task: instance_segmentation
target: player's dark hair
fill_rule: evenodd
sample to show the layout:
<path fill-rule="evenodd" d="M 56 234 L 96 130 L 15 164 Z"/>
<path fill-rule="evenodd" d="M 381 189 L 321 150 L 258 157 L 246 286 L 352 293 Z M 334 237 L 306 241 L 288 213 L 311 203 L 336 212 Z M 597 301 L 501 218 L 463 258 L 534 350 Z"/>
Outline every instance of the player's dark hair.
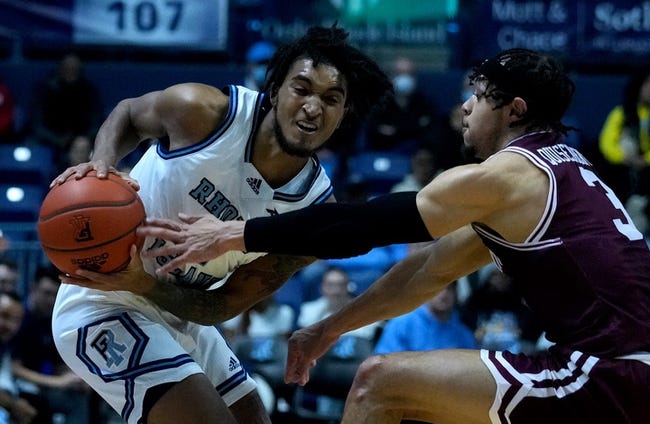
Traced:
<path fill-rule="evenodd" d="M 487 80 L 485 95 L 496 102 L 496 109 L 509 103 L 516 97 L 521 97 L 526 101 L 527 111 L 519 121 L 515 122 L 510 126 L 526 125 L 526 130 L 541 129 L 546 129 L 565 133 L 576 128 L 562 124 L 561 119 L 569 108 L 575 89 L 575 85 L 565 71 L 561 63 L 555 58 L 528 49 L 516 48 L 503 51 L 496 56 L 485 61 L 473 69 L 470 80 L 473 84 L 481 80 Z"/>
<path fill-rule="evenodd" d="M 347 103 L 348 110 L 341 126 L 351 125 L 353 120 L 359 120 L 365 118 L 373 107 L 383 103 L 392 93 L 392 84 L 389 78 L 373 60 L 347 42 L 348 33 L 335 24 L 331 27 L 311 27 L 304 36 L 290 43 L 280 46 L 268 64 L 266 78 L 263 91 L 273 96 L 284 81 L 290 68 L 297 59 L 304 58 L 312 59 L 314 66 L 325 64 L 330 65 L 339 70 L 346 79 L 348 92 Z"/>

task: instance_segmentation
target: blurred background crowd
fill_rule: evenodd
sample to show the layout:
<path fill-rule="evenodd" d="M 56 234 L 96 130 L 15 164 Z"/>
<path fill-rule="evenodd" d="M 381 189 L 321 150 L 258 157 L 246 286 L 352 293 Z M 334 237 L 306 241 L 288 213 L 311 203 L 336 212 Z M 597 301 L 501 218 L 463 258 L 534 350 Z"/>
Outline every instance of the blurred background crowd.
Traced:
<path fill-rule="evenodd" d="M 0 422 L 75 424 L 121 422 L 61 361 L 54 347 L 50 331 L 51 311 L 59 284 L 57 274 L 42 253 L 34 230 L 39 208 L 52 177 L 68 166 L 88 160 L 99 125 L 118 101 L 179 82 L 202 82 L 220 87 L 232 83 L 258 89 L 263 80 L 267 62 L 280 44 L 301 34 L 309 25 L 337 23 L 350 31 L 352 40 L 381 64 L 392 79 L 396 96 L 360 128 L 348 128 L 346 135 L 330 142 L 318 155 L 334 183 L 336 197 L 341 201 L 362 201 L 386 192 L 418 190 L 443 170 L 473 160 L 462 155 L 461 104 L 473 93 L 466 83 L 468 71 L 482 59 L 504 48 L 523 47 L 550 52 L 564 60 L 578 87 L 567 123 L 579 129 L 566 142 L 582 151 L 601 171 L 603 178 L 625 204 L 640 231 L 650 236 L 650 43 L 649 10 L 635 1 L 604 2 L 591 0 L 541 2 L 530 0 L 311 0 L 298 3 L 281 0 L 148 1 L 136 0 L 108 2 L 83 0 L 0 1 L 0 354 Z M 400 245 L 373 249 L 368 254 L 348 259 L 319 261 L 300 272 L 272 297 L 220 326 L 258 384 L 275 422 L 336 422 L 356 367 L 368 354 L 473 346 L 530 353 L 548 348 L 548 343 L 505 276 L 490 266 L 459 281 L 412 313 L 347 334 L 320 362 L 306 388 L 289 387 L 282 383 L 287 336 L 295 329 L 320 320 L 353 298 L 418 245 Z M 127 171 L 143 151 L 136 151 L 120 164 Z"/>

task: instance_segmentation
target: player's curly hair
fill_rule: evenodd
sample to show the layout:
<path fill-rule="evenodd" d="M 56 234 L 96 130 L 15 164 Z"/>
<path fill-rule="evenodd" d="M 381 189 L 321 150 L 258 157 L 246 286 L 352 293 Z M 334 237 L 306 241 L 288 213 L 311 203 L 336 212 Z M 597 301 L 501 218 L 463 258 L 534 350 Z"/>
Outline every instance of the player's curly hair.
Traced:
<path fill-rule="evenodd" d="M 526 125 L 526 131 L 537 129 L 558 131 L 565 134 L 575 128 L 564 125 L 561 121 L 569 107 L 575 90 L 575 85 L 564 70 L 562 64 L 553 57 L 530 50 L 521 48 L 514 48 L 502 52 L 474 68 L 470 76 L 470 82 L 475 83 L 481 80 L 487 80 L 487 85 L 485 95 L 494 100 L 496 104 L 495 109 L 510 103 L 515 97 L 521 97 L 526 101 L 527 110 L 522 119 L 512 124 L 512 126 Z"/>
<path fill-rule="evenodd" d="M 347 42 L 349 33 L 335 24 L 331 27 L 311 27 L 304 36 L 290 43 L 280 46 L 269 62 L 263 91 L 271 96 L 281 86 L 292 64 L 299 58 L 310 58 L 316 66 L 321 63 L 333 66 L 343 74 L 347 82 L 348 91 L 347 102 L 348 110 L 341 126 L 351 125 L 353 120 L 365 119 L 374 106 L 383 104 L 392 93 L 392 83 L 376 62 Z"/>

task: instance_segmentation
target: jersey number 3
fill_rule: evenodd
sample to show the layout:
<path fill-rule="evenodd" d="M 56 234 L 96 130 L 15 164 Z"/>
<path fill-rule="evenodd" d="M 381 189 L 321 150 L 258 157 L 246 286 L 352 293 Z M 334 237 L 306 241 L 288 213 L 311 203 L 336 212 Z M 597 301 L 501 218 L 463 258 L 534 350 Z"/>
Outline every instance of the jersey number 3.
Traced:
<path fill-rule="evenodd" d="M 633 223 L 629 215 L 621 202 L 610 188 L 591 171 L 581 167 L 580 170 L 582 176 L 588 186 L 595 187 L 598 183 L 605 191 L 607 197 L 615 208 L 621 212 L 625 216 L 625 221 L 618 219 L 614 219 L 613 222 L 619 232 L 627 237 L 631 241 L 639 240 L 643 239 L 643 235 L 636 227 Z"/>

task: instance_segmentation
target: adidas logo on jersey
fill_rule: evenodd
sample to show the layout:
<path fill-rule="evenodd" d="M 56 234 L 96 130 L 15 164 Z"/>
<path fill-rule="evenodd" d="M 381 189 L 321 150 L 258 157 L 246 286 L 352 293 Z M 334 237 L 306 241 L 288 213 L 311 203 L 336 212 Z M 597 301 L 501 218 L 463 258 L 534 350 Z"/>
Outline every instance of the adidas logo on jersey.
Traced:
<path fill-rule="evenodd" d="M 240 367 L 240 363 L 235 359 L 236 358 L 230 357 L 229 366 L 229 372 L 231 372 L 235 370 Z"/>
<path fill-rule="evenodd" d="M 259 194 L 259 189 L 261 185 L 262 181 L 262 180 L 258 178 L 248 177 L 246 181 L 254 192 L 256 193 L 254 194 Z"/>

